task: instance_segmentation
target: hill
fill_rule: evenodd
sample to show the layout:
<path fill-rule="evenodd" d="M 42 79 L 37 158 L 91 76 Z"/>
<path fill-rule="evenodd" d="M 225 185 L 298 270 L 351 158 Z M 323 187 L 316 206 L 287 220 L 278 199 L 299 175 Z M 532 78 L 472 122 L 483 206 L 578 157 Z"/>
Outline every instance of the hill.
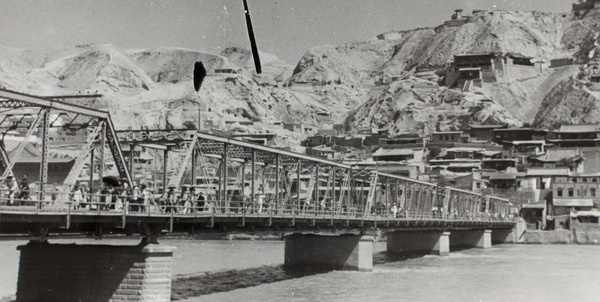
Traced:
<path fill-rule="evenodd" d="M 401 31 L 391 31 L 339 45 L 325 45 L 309 49 L 295 67 L 282 62 L 273 54 L 261 53 L 264 73 L 258 76 L 254 71 L 252 55 L 248 49 L 228 48 L 217 54 L 179 48 L 121 50 L 109 45 L 80 45 L 67 49 L 36 51 L 0 47 L 0 86 L 37 95 L 101 93 L 103 98 L 84 104 L 110 110 L 119 128 L 198 127 L 199 111 L 203 122 L 203 130 L 229 128 L 236 121 L 252 121 L 254 125 L 247 127 L 234 126 L 234 131 L 279 133 L 279 144 L 293 146 L 304 136 L 315 133 L 317 129 L 331 127 L 331 123 L 344 123 L 348 133 L 368 132 L 373 128 L 389 128 L 392 133 L 415 132 L 427 134 L 433 131 L 461 129 L 469 124 L 486 122 L 505 123 L 517 126 L 527 123 L 550 128 L 560 123 L 599 122 L 597 85 L 589 82 L 590 74 L 594 74 L 600 28 L 600 13 L 594 11 L 584 15 L 573 13 L 556 14 L 537 12 L 477 11 L 472 14 L 436 27 Z M 491 54 L 504 60 L 524 58 L 535 63 L 535 68 L 523 69 L 508 67 L 483 80 L 481 85 L 456 86 L 449 77 L 455 54 Z M 195 61 L 202 61 L 209 73 L 199 94 L 192 89 L 192 69 Z M 274 121 L 300 123 L 313 130 L 302 134 L 290 132 L 273 126 Z M 550 61 L 559 58 L 570 58 L 577 64 L 550 68 Z M 332 119 L 324 124 L 318 114 L 329 113 Z"/>

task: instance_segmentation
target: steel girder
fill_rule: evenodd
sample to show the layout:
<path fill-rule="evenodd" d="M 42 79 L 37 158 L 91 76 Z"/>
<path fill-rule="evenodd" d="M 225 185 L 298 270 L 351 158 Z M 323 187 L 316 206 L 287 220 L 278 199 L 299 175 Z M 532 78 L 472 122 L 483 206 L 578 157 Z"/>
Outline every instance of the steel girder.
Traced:
<path fill-rule="evenodd" d="M 75 115 L 64 126 L 72 125 L 78 117 L 89 117 L 88 121 L 82 124 L 80 128 L 85 128 L 93 124 L 103 124 L 106 131 L 101 131 L 102 141 L 108 143 L 120 177 L 131 185 L 131 178 L 117 140 L 113 123 L 108 112 L 87 107 L 68 103 L 48 97 L 41 97 L 8 90 L 0 88 L 0 108 L 13 108 L 0 114 L 5 116 L 0 125 L 6 121 L 8 115 L 21 114 L 21 118 L 14 126 L 0 128 L 5 136 L 10 131 L 18 127 L 26 115 L 36 119 L 32 124 L 25 124 L 30 129 L 22 140 L 16 152 L 6 165 L 2 176 L 6 177 L 16 162 L 26 142 L 34 137 L 33 133 L 37 128 L 41 137 L 36 138 L 41 140 L 42 156 L 40 171 L 40 183 L 44 186 L 47 180 L 48 149 L 50 144 L 49 137 L 49 128 L 56 127 L 55 123 L 61 116 L 70 114 Z M 80 164 L 74 166 L 69 174 L 69 185 L 79 174 L 83 166 L 81 157 L 88 155 L 92 145 L 97 144 L 97 136 L 89 137 L 83 142 L 84 152 L 74 159 Z M 85 94 L 79 98 L 85 98 Z M 39 110 L 36 114 L 33 110 Z M 51 120 L 50 115 L 55 116 Z M 40 126 L 40 120 L 44 120 Z"/>

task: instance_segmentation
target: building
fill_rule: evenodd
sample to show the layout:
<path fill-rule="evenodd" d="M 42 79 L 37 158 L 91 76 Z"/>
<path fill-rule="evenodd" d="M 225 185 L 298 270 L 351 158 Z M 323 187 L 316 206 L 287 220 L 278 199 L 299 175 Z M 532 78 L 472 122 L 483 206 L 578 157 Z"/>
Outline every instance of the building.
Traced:
<path fill-rule="evenodd" d="M 524 175 L 517 175 L 517 189 L 524 192 L 532 192 L 532 202 L 537 202 L 543 200 L 550 200 L 552 193 L 552 188 L 553 182 L 556 177 L 567 176 L 570 174 L 568 168 L 528 168 Z"/>
<path fill-rule="evenodd" d="M 556 139 L 548 139 L 548 142 L 553 144 L 559 148 L 582 147 L 596 147 L 600 146 L 600 124 L 596 123 L 592 124 L 563 125 L 557 130 L 551 131 L 556 135 Z"/>
<path fill-rule="evenodd" d="M 294 132 L 300 133 L 304 133 L 304 129 L 302 124 L 296 123 L 284 123 L 283 126 L 283 128 L 289 131 Z"/>
<path fill-rule="evenodd" d="M 425 146 L 425 138 L 421 137 L 415 133 L 411 133 L 409 134 L 405 134 L 391 138 L 379 138 L 379 146 L 383 148 L 416 148 Z"/>
<path fill-rule="evenodd" d="M 493 193 L 499 190 L 515 190 L 516 192 L 517 186 L 517 173 L 507 173 L 493 172 L 488 175 L 489 176 L 488 181 L 489 181 L 488 188 L 494 189 Z"/>
<path fill-rule="evenodd" d="M 577 149 L 548 149 L 545 154 L 530 157 L 528 161 L 529 161 L 530 166 L 534 167 L 551 168 L 565 168 L 572 172 L 576 172 L 583 173 L 583 165 L 584 159 Z"/>
<path fill-rule="evenodd" d="M 318 136 L 310 136 L 303 140 L 301 144 L 306 147 L 314 147 L 326 144 L 330 142 L 330 140 L 328 137 L 320 135 L 316 135 Z"/>
<path fill-rule="evenodd" d="M 504 54 L 496 53 L 484 53 L 482 54 L 464 54 L 454 55 L 454 60 L 446 70 L 446 86 L 462 88 L 466 81 L 483 82 L 496 82 L 499 76 L 506 76 L 514 79 L 536 77 L 539 70 L 532 61 L 533 58 L 514 53 L 508 53 Z"/>
<path fill-rule="evenodd" d="M 386 134 L 376 134 L 374 135 L 370 135 L 365 137 L 363 142 L 364 146 L 373 146 L 377 147 L 380 146 L 380 139 L 384 139 L 388 137 L 388 135 Z"/>
<path fill-rule="evenodd" d="M 233 134 L 229 136 L 229 137 L 240 140 L 262 145 L 272 145 L 277 135 L 273 133 L 244 133 L 242 134 Z"/>
<path fill-rule="evenodd" d="M 552 201 L 548 207 L 548 215 L 553 218 L 548 223 L 555 227 L 570 228 L 569 223 L 572 212 L 598 210 L 600 201 L 600 174 L 585 175 L 581 174 L 574 174 L 569 176 L 557 177 L 555 178 L 552 190 Z"/>
<path fill-rule="evenodd" d="M 497 159 L 491 158 L 489 159 L 483 159 L 481 162 L 482 169 L 486 169 L 498 171 L 507 171 L 511 169 L 516 170 L 517 166 L 517 159 L 511 159 L 513 158 L 505 159 Z"/>
<path fill-rule="evenodd" d="M 335 136 L 337 135 L 337 131 L 333 129 L 320 129 L 318 130 L 317 131 L 317 136 Z"/>
<path fill-rule="evenodd" d="M 547 205 L 546 201 L 539 201 L 541 202 L 529 203 L 525 203 L 521 205 L 520 216 L 524 219 L 527 224 L 527 229 L 538 230 L 542 229 L 546 229 L 546 219 Z"/>
<path fill-rule="evenodd" d="M 24 147 L 19 157 L 16 157 L 18 147 L 8 152 L 7 154 L 9 158 L 16 159 L 16 161 L 12 169 L 18 181 L 20 181 L 26 174 L 29 180 L 34 182 L 40 179 L 41 157 L 41 150 L 32 143 L 27 142 Z M 48 177 L 47 182 L 50 184 L 62 184 L 65 180 L 73 167 L 75 163 L 75 159 L 70 157 L 48 157 Z"/>
<path fill-rule="evenodd" d="M 575 15 L 576 16 L 581 18 L 588 14 L 590 11 L 594 10 L 598 10 L 600 7 L 600 0 L 589 0 L 585 1 L 581 1 L 577 3 L 572 4 L 572 10 Z"/>
<path fill-rule="evenodd" d="M 450 20 L 444 22 L 444 25 L 450 27 L 456 27 L 461 26 L 469 22 L 470 20 L 471 19 L 462 15 L 463 11 L 463 9 L 456 9 Z"/>
<path fill-rule="evenodd" d="M 411 149 L 413 148 L 397 149 L 387 149 L 381 148 L 374 152 L 372 156 L 374 161 L 393 161 L 397 162 L 402 161 L 413 161 L 415 160 L 422 161 L 424 156 L 424 148 Z"/>
<path fill-rule="evenodd" d="M 322 124 L 330 125 L 332 128 L 334 123 L 332 116 L 332 114 L 326 111 L 321 111 L 323 112 L 317 112 L 316 114 L 316 118 L 319 123 Z"/>
<path fill-rule="evenodd" d="M 306 149 L 306 154 L 311 156 L 315 156 L 327 159 L 334 159 L 336 156 L 336 151 L 330 147 L 322 146 L 319 146 L 315 147 L 310 147 Z"/>
<path fill-rule="evenodd" d="M 545 140 L 549 132 L 548 130 L 528 127 L 523 127 L 521 128 L 502 128 L 493 130 L 494 137 L 493 141 L 498 144 L 502 145 L 507 144 L 512 145 L 512 141 L 534 141 Z"/>
<path fill-rule="evenodd" d="M 435 132 L 431 134 L 430 144 L 442 144 L 463 143 L 467 143 L 469 140 L 469 136 L 464 134 L 463 131 L 447 131 L 443 132 Z"/>
<path fill-rule="evenodd" d="M 504 149 L 509 151 L 514 154 L 531 155 L 529 154 L 537 155 L 545 153 L 547 145 L 545 140 L 528 140 L 524 141 L 516 140 L 511 141 L 511 142 L 504 144 Z"/>
<path fill-rule="evenodd" d="M 241 71 L 241 69 L 225 68 L 215 68 L 214 73 L 234 74 L 240 73 Z"/>
<path fill-rule="evenodd" d="M 575 64 L 575 59 L 573 58 L 559 58 L 557 59 L 551 59 L 550 63 L 550 67 L 552 68 L 556 68 L 558 67 L 571 65 Z"/>
<path fill-rule="evenodd" d="M 496 125 L 490 124 L 492 125 L 469 125 L 469 129 L 466 131 L 470 138 L 470 141 L 491 142 L 494 140 L 494 135 L 493 130 L 497 129 L 508 128 L 507 124 Z"/>

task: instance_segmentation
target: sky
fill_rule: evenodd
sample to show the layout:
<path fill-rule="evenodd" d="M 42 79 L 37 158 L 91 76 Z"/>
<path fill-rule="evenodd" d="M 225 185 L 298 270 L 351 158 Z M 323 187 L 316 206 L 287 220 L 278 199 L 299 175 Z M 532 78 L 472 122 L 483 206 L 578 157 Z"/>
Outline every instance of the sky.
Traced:
<path fill-rule="evenodd" d="M 120 49 L 179 47 L 204 51 L 217 54 L 224 48 L 234 46 L 250 48 L 245 20 L 242 0 L 27 0 L 2 0 L 0 6 L 0 46 L 31 49 L 69 48 L 79 44 L 111 44 Z M 402 30 L 439 25 L 448 20 L 456 8 L 463 8 L 466 14 L 474 9 L 523 10 L 535 10 L 553 12 L 568 12 L 572 2 L 567 0 L 330 0 L 247 0 L 259 51 L 272 53 L 290 64 L 295 64 L 307 50 L 313 47 L 327 44 L 334 45 L 369 37 L 392 30 Z"/>

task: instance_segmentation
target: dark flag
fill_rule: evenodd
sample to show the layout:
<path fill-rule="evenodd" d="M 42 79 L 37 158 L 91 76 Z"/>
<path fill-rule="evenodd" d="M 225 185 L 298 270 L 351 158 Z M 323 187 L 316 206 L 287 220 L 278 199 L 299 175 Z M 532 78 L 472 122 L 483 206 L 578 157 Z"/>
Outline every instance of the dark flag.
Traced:
<path fill-rule="evenodd" d="M 197 61 L 194 65 L 193 77 L 194 87 L 196 91 L 197 92 L 198 92 L 204 79 L 206 75 L 206 71 L 201 61 Z"/>
<path fill-rule="evenodd" d="M 251 48 L 255 65 L 255 67 L 257 74 L 261 74 L 262 70 L 261 69 L 261 65 L 257 47 L 254 35 L 251 21 L 247 2 L 246 0 L 243 0 L 245 14 L 248 33 L 251 45 Z"/>

